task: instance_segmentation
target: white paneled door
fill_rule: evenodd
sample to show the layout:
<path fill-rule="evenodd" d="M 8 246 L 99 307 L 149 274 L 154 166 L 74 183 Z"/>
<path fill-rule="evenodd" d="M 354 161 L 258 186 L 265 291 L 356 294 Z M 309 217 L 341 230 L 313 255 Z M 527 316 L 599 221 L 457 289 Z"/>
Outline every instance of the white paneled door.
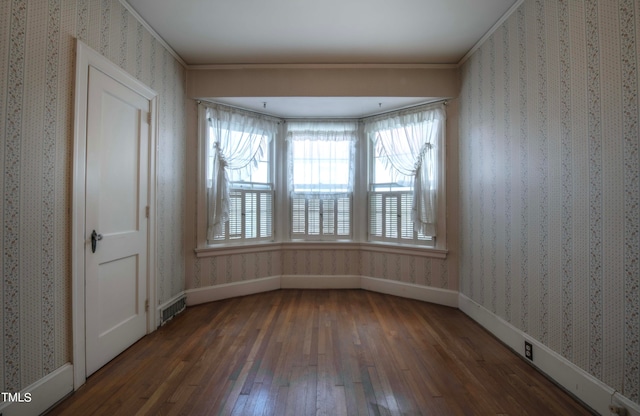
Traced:
<path fill-rule="evenodd" d="M 90 66 L 88 81 L 85 214 L 85 298 L 86 376 L 90 375 L 147 333 L 148 306 L 147 273 L 149 248 L 148 233 L 148 198 L 150 150 L 150 100 L 97 69 Z"/>

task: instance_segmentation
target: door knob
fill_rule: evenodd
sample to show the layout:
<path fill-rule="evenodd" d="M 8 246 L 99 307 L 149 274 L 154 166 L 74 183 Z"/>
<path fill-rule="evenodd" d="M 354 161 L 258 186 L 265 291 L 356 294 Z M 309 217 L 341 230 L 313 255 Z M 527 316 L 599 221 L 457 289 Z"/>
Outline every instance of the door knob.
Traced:
<path fill-rule="evenodd" d="M 95 230 L 93 230 L 91 236 L 91 245 L 92 253 L 95 253 L 97 244 L 97 241 L 101 240 L 103 238 L 102 234 L 98 234 Z"/>

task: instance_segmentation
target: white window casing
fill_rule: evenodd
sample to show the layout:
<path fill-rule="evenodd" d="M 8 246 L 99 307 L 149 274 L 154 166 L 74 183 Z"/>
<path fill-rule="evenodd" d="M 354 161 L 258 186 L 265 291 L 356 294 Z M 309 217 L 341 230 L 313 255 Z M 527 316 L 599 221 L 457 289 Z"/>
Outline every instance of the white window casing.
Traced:
<path fill-rule="evenodd" d="M 414 210 L 412 186 L 415 182 L 375 183 L 373 167 L 376 156 L 376 144 L 366 133 L 365 124 L 371 120 L 378 120 L 385 115 L 348 122 L 355 124 L 354 139 L 350 145 L 351 153 L 348 178 L 341 177 L 337 187 L 312 181 L 296 181 L 297 192 L 293 191 L 291 142 L 287 128 L 292 121 L 273 119 L 280 123 L 274 136 L 269 138 L 269 180 L 253 184 L 252 179 L 230 175 L 228 192 L 229 218 L 212 238 L 208 238 L 208 197 L 211 181 L 206 175 L 210 163 L 207 157 L 207 115 L 205 106 L 201 105 L 198 112 L 200 117 L 197 207 L 197 246 L 196 253 L 199 257 L 237 250 L 251 250 L 286 245 L 290 242 L 309 244 L 356 244 L 366 250 L 407 250 L 440 256 L 446 252 L 445 135 L 443 118 L 433 156 L 437 161 L 429 179 L 434 185 L 428 193 L 435 205 L 435 232 L 426 234 L 413 226 Z M 445 107 L 429 105 L 424 107 L 441 109 Z M 325 162 L 320 161 L 316 167 Z"/>

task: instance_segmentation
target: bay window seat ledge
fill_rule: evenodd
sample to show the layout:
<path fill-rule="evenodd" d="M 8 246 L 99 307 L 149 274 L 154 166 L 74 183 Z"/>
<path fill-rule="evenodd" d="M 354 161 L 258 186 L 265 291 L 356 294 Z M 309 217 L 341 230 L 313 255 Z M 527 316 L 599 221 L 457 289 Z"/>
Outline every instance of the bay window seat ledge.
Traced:
<path fill-rule="evenodd" d="M 424 246 L 391 244 L 380 242 L 327 241 L 289 241 L 285 242 L 264 242 L 249 244 L 229 244 L 211 245 L 194 249 L 197 258 L 261 252 L 296 250 L 349 250 L 418 256 L 441 259 L 447 259 L 448 250 Z"/>

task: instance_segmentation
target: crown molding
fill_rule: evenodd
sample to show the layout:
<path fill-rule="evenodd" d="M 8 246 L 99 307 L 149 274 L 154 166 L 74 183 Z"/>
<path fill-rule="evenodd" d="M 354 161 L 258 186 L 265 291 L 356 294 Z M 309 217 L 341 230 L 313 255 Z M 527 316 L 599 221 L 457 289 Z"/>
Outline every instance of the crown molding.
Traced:
<path fill-rule="evenodd" d="M 256 69 L 457 69 L 459 64 L 422 64 L 418 63 L 408 64 L 392 64 L 386 63 L 378 64 L 372 63 L 350 64 L 332 63 L 334 64 L 319 63 L 315 64 L 311 63 L 284 63 L 274 64 L 214 64 L 192 65 L 187 65 L 187 70 L 233 70 Z"/>
<path fill-rule="evenodd" d="M 484 43 L 494 33 L 524 2 L 524 0 L 519 0 L 514 4 L 513 4 L 497 22 L 489 29 L 471 49 L 467 52 L 457 64 L 457 67 L 461 67 Z"/>
<path fill-rule="evenodd" d="M 167 42 L 148 24 L 126 0 L 119 0 L 122 6 L 126 8 L 129 12 L 138 22 L 142 24 L 145 29 L 151 34 L 153 38 L 157 40 L 185 69 L 189 68 L 187 64 Z"/>

